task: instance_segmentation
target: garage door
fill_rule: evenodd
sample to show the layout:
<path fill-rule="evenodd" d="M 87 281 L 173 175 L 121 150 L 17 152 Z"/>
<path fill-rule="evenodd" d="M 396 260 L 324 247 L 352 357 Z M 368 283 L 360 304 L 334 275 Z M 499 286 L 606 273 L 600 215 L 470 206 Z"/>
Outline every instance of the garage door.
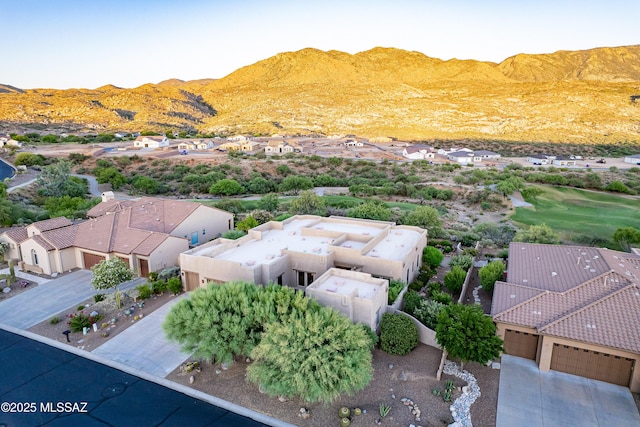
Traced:
<path fill-rule="evenodd" d="M 558 344 L 554 344 L 550 369 L 624 386 L 629 386 L 634 360 L 605 353 L 588 350 L 571 346 L 567 346 Z"/>
<path fill-rule="evenodd" d="M 84 267 L 85 269 L 89 269 L 93 266 L 97 264 L 101 261 L 105 260 L 104 256 L 88 253 L 83 253 L 83 259 Z"/>
<path fill-rule="evenodd" d="M 185 277 L 186 291 L 191 291 L 197 289 L 199 286 L 199 275 L 197 272 L 193 272 L 185 271 Z"/>
<path fill-rule="evenodd" d="M 539 336 L 535 334 L 512 330 L 507 329 L 505 332 L 505 337 L 504 342 L 505 352 L 510 355 L 521 357 L 533 360 L 536 360 Z"/>

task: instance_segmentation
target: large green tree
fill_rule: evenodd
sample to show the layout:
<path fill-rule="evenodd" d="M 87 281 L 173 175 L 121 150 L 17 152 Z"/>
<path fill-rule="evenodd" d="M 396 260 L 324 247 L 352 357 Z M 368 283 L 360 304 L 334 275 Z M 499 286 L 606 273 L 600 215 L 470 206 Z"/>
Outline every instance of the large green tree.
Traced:
<path fill-rule="evenodd" d="M 244 191 L 244 187 L 237 181 L 233 179 L 225 179 L 220 180 L 211 186 L 208 192 L 215 195 L 221 195 L 228 196 L 233 195 L 240 194 Z"/>
<path fill-rule="evenodd" d="M 479 269 L 479 275 L 481 282 L 482 287 L 488 292 L 492 292 L 496 281 L 502 279 L 505 268 L 504 264 L 501 260 L 497 260 L 491 262 Z"/>
<path fill-rule="evenodd" d="M 428 230 L 430 236 L 436 236 L 442 234 L 441 232 L 442 222 L 440 218 L 439 213 L 436 209 L 430 206 L 419 206 L 405 216 L 402 220 L 402 224 L 417 226 Z"/>
<path fill-rule="evenodd" d="M 392 213 L 391 209 L 381 202 L 368 201 L 370 202 L 361 203 L 347 211 L 347 216 L 355 218 L 371 219 L 372 220 L 388 221 L 392 218 Z"/>
<path fill-rule="evenodd" d="M 292 200 L 289 206 L 289 212 L 293 214 L 310 214 L 323 216 L 327 213 L 326 203 L 323 198 L 315 194 L 311 189 L 307 191 L 303 191 L 296 199 Z"/>
<path fill-rule="evenodd" d="M 66 196 L 77 197 L 84 196 L 87 191 L 87 185 L 81 179 L 71 177 L 71 163 L 65 160 L 61 160 L 55 163 L 44 167 L 36 180 L 40 194 L 51 197 L 59 197 Z"/>
<path fill-rule="evenodd" d="M 344 393 L 348 394 L 361 390 L 371 381 L 373 372 L 372 368 L 371 339 L 362 325 L 355 325 L 347 318 L 332 308 L 324 307 L 319 309 L 305 312 L 296 311 L 282 321 L 268 324 L 260 342 L 251 353 L 254 363 L 247 368 L 248 378 L 253 382 L 261 385 L 269 395 L 297 396 L 309 402 L 331 402 Z"/>
<path fill-rule="evenodd" d="M 284 178 L 279 186 L 279 191 L 284 193 L 288 192 L 296 194 L 302 190 L 307 190 L 313 188 L 313 182 L 311 179 L 304 176 L 291 175 Z"/>
<path fill-rule="evenodd" d="M 630 251 L 632 246 L 640 245 L 640 229 L 632 227 L 621 227 L 616 230 L 613 235 L 613 240 L 625 251 Z"/>
<path fill-rule="evenodd" d="M 93 274 L 91 281 L 92 286 L 98 290 L 106 290 L 115 289 L 116 293 L 116 299 L 118 303 L 118 309 L 120 304 L 119 291 L 119 285 L 134 278 L 134 273 L 124 261 L 116 257 L 114 257 L 109 259 L 100 261 L 100 262 L 92 267 L 91 270 Z"/>
<path fill-rule="evenodd" d="M 438 316 L 436 330 L 436 341 L 453 357 L 460 358 L 463 364 L 468 361 L 472 361 L 484 364 L 497 357 L 503 350 L 503 341 L 496 334 L 496 327 L 491 318 L 483 313 L 481 306 L 476 304 L 469 305 L 454 304 L 443 307 Z"/>
<path fill-rule="evenodd" d="M 539 225 L 532 225 L 527 229 L 518 231 L 515 235 L 513 241 L 518 242 L 532 243 L 549 244 L 559 244 L 559 235 L 544 223 Z"/>

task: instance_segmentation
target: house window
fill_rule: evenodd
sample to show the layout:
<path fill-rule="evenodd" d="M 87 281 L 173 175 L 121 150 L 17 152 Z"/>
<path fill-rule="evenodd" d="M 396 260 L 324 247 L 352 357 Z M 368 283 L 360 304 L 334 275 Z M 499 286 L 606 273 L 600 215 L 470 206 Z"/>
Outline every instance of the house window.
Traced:
<path fill-rule="evenodd" d="M 31 251 L 32 257 L 33 265 L 38 265 L 39 263 L 38 259 L 38 255 L 35 249 L 31 249 L 33 250 Z"/>
<path fill-rule="evenodd" d="M 191 235 L 191 245 L 197 245 L 199 240 L 198 233 L 199 232 L 193 232 Z"/>
<path fill-rule="evenodd" d="M 297 271 L 297 285 L 301 287 L 305 287 L 312 283 L 314 279 L 314 273 L 301 271 Z"/>
<path fill-rule="evenodd" d="M 206 231 L 204 228 L 202 231 L 202 235 L 206 235 Z"/>
<path fill-rule="evenodd" d="M 282 274 L 277 277 L 277 284 L 281 286 L 283 285 L 283 274 Z"/>

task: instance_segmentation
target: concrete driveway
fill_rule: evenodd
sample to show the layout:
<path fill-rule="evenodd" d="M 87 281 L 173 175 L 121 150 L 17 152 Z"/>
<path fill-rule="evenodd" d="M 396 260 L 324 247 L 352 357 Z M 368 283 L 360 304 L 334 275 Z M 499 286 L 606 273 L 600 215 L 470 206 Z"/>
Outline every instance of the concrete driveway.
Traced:
<path fill-rule="evenodd" d="M 0 302 L 0 323 L 20 329 L 27 329 L 41 322 L 90 298 L 97 293 L 90 283 L 92 274 L 89 270 L 77 270 L 61 277 L 47 282 Z M 147 279 L 135 279 L 120 286 L 121 291 L 135 287 Z"/>
<path fill-rule="evenodd" d="M 95 349 L 93 353 L 108 359 L 119 362 L 133 368 L 159 377 L 164 378 L 186 360 L 191 355 L 182 352 L 177 344 L 168 341 L 161 326 L 167 314 L 173 305 L 187 294 L 183 294 L 159 308 L 149 315 L 144 317 L 135 324 Z"/>
<path fill-rule="evenodd" d="M 533 427 L 557 427 L 576 426 L 585 427 L 624 426 L 635 427 L 640 426 L 640 416 L 632 395 L 628 388 L 554 371 L 541 372 L 533 360 L 504 355 L 502 359 L 500 378 L 496 427 L 524 426 Z"/>

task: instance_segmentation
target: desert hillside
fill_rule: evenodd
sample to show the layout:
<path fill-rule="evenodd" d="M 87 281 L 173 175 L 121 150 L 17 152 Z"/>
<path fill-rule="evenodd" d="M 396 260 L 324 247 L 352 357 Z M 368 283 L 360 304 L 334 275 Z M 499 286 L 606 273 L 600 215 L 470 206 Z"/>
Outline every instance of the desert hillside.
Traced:
<path fill-rule="evenodd" d="M 631 97 L 640 94 L 640 45 L 536 55 L 518 54 L 498 64 L 471 60 L 441 60 L 419 53 L 390 48 L 376 48 L 353 55 L 342 52 L 311 49 L 282 53 L 242 68 L 221 79 L 186 81 L 175 79 L 128 89 L 106 86 L 92 90 L 19 89 L 8 85 L 0 85 L 0 128 L 6 130 L 26 125 L 36 128 L 51 127 L 105 131 L 154 129 L 159 130 L 196 129 L 202 132 L 266 134 L 355 134 L 368 137 L 384 136 L 408 140 L 473 138 L 499 140 L 616 143 L 621 141 L 640 142 L 640 104 Z"/>

